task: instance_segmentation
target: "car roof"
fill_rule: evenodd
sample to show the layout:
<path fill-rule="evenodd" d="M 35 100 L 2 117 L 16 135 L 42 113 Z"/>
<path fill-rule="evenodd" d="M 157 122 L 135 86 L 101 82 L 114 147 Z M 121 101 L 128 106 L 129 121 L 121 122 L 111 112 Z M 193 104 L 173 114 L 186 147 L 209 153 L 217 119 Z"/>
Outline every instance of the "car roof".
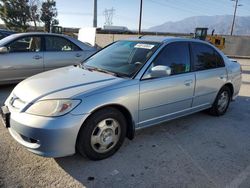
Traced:
<path fill-rule="evenodd" d="M 0 29 L 0 31 L 9 32 L 15 32 L 15 31 L 4 29 Z"/>
<path fill-rule="evenodd" d="M 152 42 L 165 43 L 179 41 L 193 42 L 197 42 L 197 41 L 202 43 L 206 43 L 207 45 L 207 42 L 206 41 L 202 41 L 197 39 L 181 37 L 167 36 L 168 37 L 164 36 L 140 36 L 138 37 L 134 37 L 126 39 L 125 40 L 135 41 L 139 41 Z"/>
<path fill-rule="evenodd" d="M 41 35 L 56 36 L 61 36 L 68 37 L 66 35 L 53 33 L 39 32 L 28 32 L 24 33 L 17 33 L 13 35 L 19 37 L 20 36 L 35 35 Z"/>
<path fill-rule="evenodd" d="M 13 34 L 9 37 L 6 37 L 4 41 L 4 39 L 0 42 L 0 46 L 3 45 L 7 44 L 9 42 L 14 39 L 21 37 L 36 35 L 51 36 L 57 36 L 66 38 L 77 45 L 79 47 L 83 50 L 94 50 L 95 48 L 86 43 L 80 41 L 76 39 L 75 39 L 72 37 L 62 34 L 51 33 L 39 32 L 27 32 L 25 33 L 19 33 Z"/>
<path fill-rule="evenodd" d="M 13 34 L 17 32 L 9 30 L 4 29 L 0 29 L 0 32 L 6 34 Z"/>

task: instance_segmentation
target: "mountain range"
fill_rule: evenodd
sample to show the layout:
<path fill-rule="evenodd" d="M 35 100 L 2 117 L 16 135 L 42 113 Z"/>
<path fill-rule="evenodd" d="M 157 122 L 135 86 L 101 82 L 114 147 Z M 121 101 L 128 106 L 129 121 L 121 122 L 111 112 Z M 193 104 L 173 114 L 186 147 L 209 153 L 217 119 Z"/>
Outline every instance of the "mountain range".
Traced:
<path fill-rule="evenodd" d="M 181 33 L 194 33 L 195 28 L 198 27 L 205 27 L 209 28 L 208 33 L 210 34 L 214 28 L 215 30 L 215 34 L 219 34 L 226 35 L 230 34 L 231 27 L 233 18 L 233 16 L 229 15 L 218 15 L 216 16 L 199 16 L 189 17 L 179 21 L 173 22 L 166 22 L 160 25 L 155 26 L 148 29 L 148 31 L 156 32 L 160 32 Z M 250 35 L 250 16 L 237 16 L 235 22 L 234 35 Z"/>

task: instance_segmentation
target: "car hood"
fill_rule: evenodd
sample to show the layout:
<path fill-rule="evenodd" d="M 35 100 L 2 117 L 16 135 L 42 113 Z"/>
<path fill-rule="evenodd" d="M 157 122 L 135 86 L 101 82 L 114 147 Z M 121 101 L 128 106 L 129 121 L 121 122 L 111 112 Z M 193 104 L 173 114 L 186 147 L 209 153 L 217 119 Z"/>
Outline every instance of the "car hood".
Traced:
<path fill-rule="evenodd" d="M 13 90 L 12 94 L 20 99 L 25 102 L 34 102 L 39 99 L 44 98 L 43 99 L 49 96 L 57 96 L 57 98 L 69 98 L 80 93 L 83 93 L 89 90 L 111 84 L 115 82 L 123 80 L 123 79 L 115 77 L 111 75 L 99 72 L 85 70 L 79 67 L 69 66 L 71 67 L 66 67 L 57 69 L 50 71 L 38 74 L 27 79 L 18 84 Z"/>

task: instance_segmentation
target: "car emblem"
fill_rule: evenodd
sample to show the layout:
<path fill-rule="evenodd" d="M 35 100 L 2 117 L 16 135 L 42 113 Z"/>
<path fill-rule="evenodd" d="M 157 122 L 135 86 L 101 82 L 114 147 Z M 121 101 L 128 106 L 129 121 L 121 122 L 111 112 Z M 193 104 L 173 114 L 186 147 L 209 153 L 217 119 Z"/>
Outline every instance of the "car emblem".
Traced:
<path fill-rule="evenodd" d="M 12 98 L 11 96 L 10 103 L 12 106 L 14 102 L 17 98 L 16 96 L 13 96 Z"/>

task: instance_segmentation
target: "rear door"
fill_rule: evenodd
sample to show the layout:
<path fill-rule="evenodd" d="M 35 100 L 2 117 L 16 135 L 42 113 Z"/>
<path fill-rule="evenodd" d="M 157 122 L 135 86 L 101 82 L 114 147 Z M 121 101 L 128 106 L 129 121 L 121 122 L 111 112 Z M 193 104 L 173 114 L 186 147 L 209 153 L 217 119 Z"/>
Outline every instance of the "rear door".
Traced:
<path fill-rule="evenodd" d="M 67 39 L 63 37 L 59 36 L 49 36 L 49 35 L 44 37 L 45 44 L 44 61 L 45 70 L 48 70 L 57 68 L 70 65 L 78 64 L 85 58 L 84 55 L 84 51 L 81 49 L 76 45 Z"/>
<path fill-rule="evenodd" d="M 139 110 L 139 114 L 140 126 L 146 126 L 152 124 L 158 123 L 165 120 L 170 119 L 191 108 L 194 91 L 195 79 L 195 73 L 191 72 L 189 49 L 189 44 L 186 42 L 175 42 L 169 44 L 165 47 L 164 47 L 156 58 L 152 63 L 148 70 L 143 77 L 140 83 L 140 93 Z M 159 66 L 157 65 L 162 65 L 167 66 L 171 68 L 171 75 L 163 77 L 150 77 L 150 71 L 152 67 Z"/>
<path fill-rule="evenodd" d="M 227 73 L 224 62 L 222 58 L 218 52 L 212 47 L 206 44 L 197 42 L 192 42 L 191 45 L 193 57 L 193 68 L 195 72 L 196 78 L 196 82 L 195 93 L 193 102 L 192 106 L 194 107 L 210 105 L 213 103 L 217 94 L 220 89 L 225 83 L 227 79 Z"/>
<path fill-rule="evenodd" d="M 33 75 L 39 73 L 43 71 L 43 52 L 41 46 L 41 37 L 39 36 L 26 36 L 17 39 L 13 41 L 6 45 L 4 46 L 8 48 L 9 53 L 0 54 L 0 79 L 1 81 L 16 80 L 20 80 Z"/>

